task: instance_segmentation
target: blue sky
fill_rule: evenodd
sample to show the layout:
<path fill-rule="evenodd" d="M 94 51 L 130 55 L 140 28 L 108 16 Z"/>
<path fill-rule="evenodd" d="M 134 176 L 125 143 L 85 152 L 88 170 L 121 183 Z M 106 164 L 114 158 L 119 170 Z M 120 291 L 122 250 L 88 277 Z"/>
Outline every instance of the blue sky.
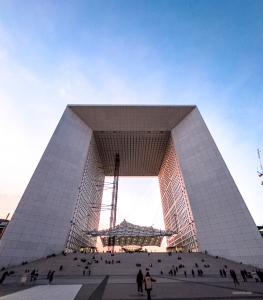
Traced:
<path fill-rule="evenodd" d="M 263 149 L 262 135 L 263 131 L 262 113 L 263 93 L 263 1 L 215 1 L 211 0 L 207 1 L 135 1 L 21 1 L 1 0 L 0 5 L 0 189 L 0 217 L 14 210 L 67 104 L 196 104 L 204 118 L 237 184 L 257 224 L 263 224 L 263 188 L 257 175 L 257 148 Z M 127 188 L 132 186 L 132 181 L 125 185 L 128 197 L 139 198 Z M 150 218 L 159 210 L 157 200 Z M 142 191 L 147 184 L 146 178 L 138 191 Z M 133 181 L 134 186 L 138 186 L 138 182 Z"/>

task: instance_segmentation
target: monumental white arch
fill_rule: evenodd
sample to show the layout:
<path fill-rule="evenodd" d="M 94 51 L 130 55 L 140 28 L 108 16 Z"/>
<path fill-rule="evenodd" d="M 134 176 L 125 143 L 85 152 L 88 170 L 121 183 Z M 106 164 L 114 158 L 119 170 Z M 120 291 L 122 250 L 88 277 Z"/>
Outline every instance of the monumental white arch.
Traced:
<path fill-rule="evenodd" d="M 0 243 L 0 267 L 17 264 L 41 258 L 54 253 L 77 250 L 82 246 L 95 247 L 95 239 L 82 234 L 83 231 L 98 230 L 100 212 L 91 208 L 100 205 L 102 198 L 102 190 L 97 187 L 103 182 L 105 176 L 113 175 L 116 152 L 120 155 L 120 176 L 158 176 L 162 201 L 163 213 L 166 230 L 178 231 L 178 235 L 169 238 L 167 243 L 170 250 L 176 247 L 185 251 L 208 251 L 209 254 L 216 255 L 237 261 L 263 267 L 263 241 L 240 193 L 213 139 L 196 106 L 118 106 L 68 105 L 25 191 Z"/>

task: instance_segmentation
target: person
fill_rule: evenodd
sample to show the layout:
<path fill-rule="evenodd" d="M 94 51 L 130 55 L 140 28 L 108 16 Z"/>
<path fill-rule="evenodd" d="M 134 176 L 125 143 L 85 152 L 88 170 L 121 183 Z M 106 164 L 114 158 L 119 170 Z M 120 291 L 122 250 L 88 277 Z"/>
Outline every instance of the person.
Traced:
<path fill-rule="evenodd" d="M 222 270 L 224 277 L 226 277 L 226 272 L 224 268 L 223 267 L 223 272 Z"/>
<path fill-rule="evenodd" d="M 49 277 L 49 284 L 51 284 L 52 283 L 55 271 L 52 271 Z"/>
<path fill-rule="evenodd" d="M 184 273 L 185 277 L 187 277 L 187 274 L 185 270 Z"/>
<path fill-rule="evenodd" d="M 137 275 L 136 281 L 137 283 L 138 293 L 139 295 L 143 295 L 143 290 L 142 285 L 143 275 L 141 271 L 140 269 Z"/>
<path fill-rule="evenodd" d="M 258 269 L 256 269 L 256 272 L 261 282 L 263 282 L 263 272 Z"/>
<path fill-rule="evenodd" d="M 243 271 L 246 278 L 247 280 L 248 276 L 248 273 L 245 268 Z"/>
<path fill-rule="evenodd" d="M 236 287 L 236 282 L 239 286 L 239 282 L 238 282 L 236 274 L 234 270 L 230 270 L 230 274 L 233 279 L 235 285 Z"/>
<path fill-rule="evenodd" d="M 259 278 L 257 274 L 253 269 L 251 273 L 251 274 L 253 278 L 254 278 L 256 282 L 259 282 Z"/>
<path fill-rule="evenodd" d="M 31 277 L 30 282 L 32 282 L 35 276 L 35 270 L 36 272 L 35 268 L 31 273 Z"/>
<path fill-rule="evenodd" d="M 63 267 L 63 265 L 60 266 L 60 271 L 62 271 Z"/>
<path fill-rule="evenodd" d="M 220 273 L 221 277 L 224 277 L 223 274 L 222 270 L 220 268 Z"/>
<path fill-rule="evenodd" d="M 34 283 L 37 279 L 39 274 L 38 275 L 38 270 L 36 270 L 34 276 L 33 281 Z"/>
<path fill-rule="evenodd" d="M 91 273 L 91 270 L 89 270 L 89 277 Z"/>
<path fill-rule="evenodd" d="M 174 268 L 173 272 L 173 276 L 176 276 L 176 270 Z"/>
<path fill-rule="evenodd" d="M 244 282 L 247 282 L 247 279 L 243 270 L 241 269 L 240 268 L 240 272 Z"/>
<path fill-rule="evenodd" d="M 51 274 L 51 270 L 50 269 L 47 275 L 47 279 L 49 279 Z"/>
<path fill-rule="evenodd" d="M 0 280 L 0 284 L 2 284 L 4 281 L 6 277 L 7 275 L 8 277 L 8 273 L 9 272 L 5 271 L 2 276 Z"/>
<path fill-rule="evenodd" d="M 192 272 L 192 276 L 195 277 L 195 273 L 193 269 Z"/>
<path fill-rule="evenodd" d="M 85 268 L 83 271 L 83 276 L 85 276 Z"/>
<path fill-rule="evenodd" d="M 147 297 L 148 296 L 147 300 L 151 300 L 151 295 L 150 295 L 152 288 L 152 282 L 156 282 L 156 280 L 151 277 L 149 273 L 150 272 L 147 272 L 142 282 L 142 283 L 145 282 L 145 289 L 147 293 Z"/>

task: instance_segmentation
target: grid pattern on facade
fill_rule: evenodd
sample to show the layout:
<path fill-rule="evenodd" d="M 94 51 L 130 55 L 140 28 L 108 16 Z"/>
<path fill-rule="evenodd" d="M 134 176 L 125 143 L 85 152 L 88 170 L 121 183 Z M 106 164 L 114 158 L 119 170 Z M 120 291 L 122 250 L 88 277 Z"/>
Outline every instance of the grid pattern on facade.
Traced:
<path fill-rule="evenodd" d="M 77 250 L 78 252 L 80 248 L 92 248 L 96 246 L 96 238 L 84 234 L 84 231 L 87 231 L 97 229 L 99 225 L 100 213 L 99 209 L 94 209 L 94 207 L 100 207 L 102 201 L 102 197 L 103 191 L 97 187 L 99 183 L 103 184 L 105 176 L 103 174 L 101 162 L 95 140 L 92 136 L 90 147 L 88 153 L 87 158 L 79 191 L 75 208 L 70 231 L 67 244 L 66 251 L 72 251 Z"/>
<path fill-rule="evenodd" d="M 98 131 L 94 131 L 94 135 L 102 163 L 105 176 L 113 176 L 114 173 L 115 159 L 117 152 L 120 157 L 120 162 L 119 176 L 158 176 L 163 159 L 165 150 L 170 136 L 170 131 Z"/>
<path fill-rule="evenodd" d="M 119 238 L 111 237 L 101 237 L 101 240 L 103 247 L 115 245 L 113 246 L 119 246 L 123 247 L 128 246 L 138 246 L 142 247 L 149 246 L 155 246 L 160 247 L 162 243 L 163 237 L 159 236 L 125 236 L 121 237 L 117 237 Z"/>
<path fill-rule="evenodd" d="M 196 238 L 196 231 L 191 210 L 189 201 L 185 187 L 179 163 L 173 143 L 172 138 L 170 138 L 168 144 L 159 175 L 158 174 L 163 210 L 165 228 L 178 232 L 178 234 L 171 237 L 167 238 L 167 247 L 176 247 L 183 251 L 198 251 L 198 248 Z"/>

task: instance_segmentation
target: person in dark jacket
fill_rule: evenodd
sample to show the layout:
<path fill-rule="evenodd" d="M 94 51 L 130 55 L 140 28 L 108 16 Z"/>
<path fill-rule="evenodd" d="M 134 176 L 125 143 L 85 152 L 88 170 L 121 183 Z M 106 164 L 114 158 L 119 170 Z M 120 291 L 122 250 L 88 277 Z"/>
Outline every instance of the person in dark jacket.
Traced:
<path fill-rule="evenodd" d="M 137 275 L 136 282 L 137 282 L 138 294 L 143 295 L 142 280 L 143 282 L 143 275 L 140 269 Z"/>
<path fill-rule="evenodd" d="M 5 271 L 2 276 L 0 280 L 0 284 L 2 284 L 4 281 L 6 277 L 7 275 L 8 277 L 8 273 L 9 272 Z"/>
<path fill-rule="evenodd" d="M 234 283 L 236 287 L 236 282 L 239 286 L 239 282 L 238 282 L 236 274 L 234 270 L 230 270 L 230 274 L 234 282 Z"/>
<path fill-rule="evenodd" d="M 142 283 L 145 282 L 145 289 L 147 293 L 148 297 L 147 300 L 151 300 L 150 291 L 151 293 L 152 287 L 152 282 L 156 282 L 156 280 L 155 280 L 150 276 L 149 272 L 147 272 L 142 282 Z"/>
<path fill-rule="evenodd" d="M 52 272 L 49 277 L 49 284 L 51 284 L 52 283 L 55 271 L 52 271 Z"/>
<path fill-rule="evenodd" d="M 35 270 L 36 272 L 35 268 L 31 273 L 31 277 L 30 282 L 32 282 L 35 276 Z"/>
<path fill-rule="evenodd" d="M 240 272 L 244 282 L 247 282 L 247 279 L 243 270 L 240 271 Z"/>

